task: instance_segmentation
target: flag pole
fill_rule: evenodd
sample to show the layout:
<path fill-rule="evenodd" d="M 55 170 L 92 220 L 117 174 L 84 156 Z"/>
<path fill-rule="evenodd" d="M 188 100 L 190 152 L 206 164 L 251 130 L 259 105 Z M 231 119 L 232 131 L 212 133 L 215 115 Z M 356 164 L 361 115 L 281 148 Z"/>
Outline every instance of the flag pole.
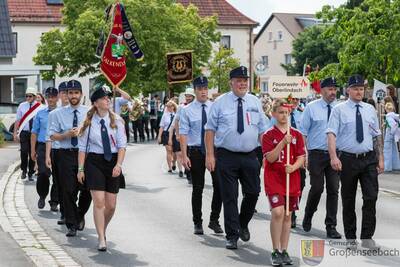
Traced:
<path fill-rule="evenodd" d="M 289 192 L 290 192 L 289 188 L 290 178 L 290 174 L 288 173 L 286 173 L 286 216 L 289 216 Z M 287 150 L 286 157 L 286 164 L 289 165 L 290 163 L 290 143 L 288 143 L 286 149 Z M 287 126 L 288 124 L 287 131 L 287 135 L 290 135 L 291 122 L 290 118 L 291 108 L 290 106 L 288 116 L 288 121 Z"/>

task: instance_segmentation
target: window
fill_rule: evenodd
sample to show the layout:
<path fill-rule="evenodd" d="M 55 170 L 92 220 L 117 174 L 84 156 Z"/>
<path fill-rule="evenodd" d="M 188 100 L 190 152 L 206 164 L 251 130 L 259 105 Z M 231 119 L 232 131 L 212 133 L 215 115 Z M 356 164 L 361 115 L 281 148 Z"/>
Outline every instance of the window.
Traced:
<path fill-rule="evenodd" d="M 283 31 L 278 31 L 277 34 L 277 40 L 281 41 L 282 39 L 283 41 Z"/>
<path fill-rule="evenodd" d="M 16 54 L 17 52 L 18 54 L 18 36 L 17 32 L 13 32 L 12 34 L 13 36 L 13 40 Z"/>
<path fill-rule="evenodd" d="M 292 58 L 291 54 L 285 54 L 285 65 L 291 64 L 292 62 Z"/>
<path fill-rule="evenodd" d="M 261 59 L 262 64 L 266 67 L 268 67 L 268 56 L 262 56 L 262 61 Z"/>
<path fill-rule="evenodd" d="M 225 35 L 221 37 L 221 43 L 220 41 L 221 46 L 227 49 L 230 49 L 231 47 L 231 36 L 227 35 Z"/>
<path fill-rule="evenodd" d="M 94 90 L 96 83 L 96 78 L 90 78 L 89 81 L 89 95 L 91 95 Z"/>
<path fill-rule="evenodd" d="M 268 40 L 271 41 L 273 40 L 273 32 L 269 32 L 268 35 Z"/>
<path fill-rule="evenodd" d="M 47 4 L 52 5 L 62 5 L 63 4 L 63 0 L 47 0 Z"/>
<path fill-rule="evenodd" d="M 268 92 L 268 82 L 262 82 L 262 92 L 266 92 L 264 93 Z"/>
<path fill-rule="evenodd" d="M 25 78 L 15 78 L 13 81 L 13 89 L 14 87 L 13 94 L 13 98 L 15 103 L 20 103 L 24 101 L 25 99 L 25 94 L 27 87 L 27 79 Z"/>

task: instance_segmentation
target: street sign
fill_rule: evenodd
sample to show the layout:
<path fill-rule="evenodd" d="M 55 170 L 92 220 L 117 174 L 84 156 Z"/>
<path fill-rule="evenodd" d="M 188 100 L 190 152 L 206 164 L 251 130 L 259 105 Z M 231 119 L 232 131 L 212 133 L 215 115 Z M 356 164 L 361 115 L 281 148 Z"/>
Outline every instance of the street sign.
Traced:
<path fill-rule="evenodd" d="M 272 98 L 287 98 L 290 94 L 292 98 L 305 98 L 309 95 L 310 91 L 310 84 L 309 80 L 305 77 L 299 76 L 271 76 L 268 81 L 268 92 Z"/>

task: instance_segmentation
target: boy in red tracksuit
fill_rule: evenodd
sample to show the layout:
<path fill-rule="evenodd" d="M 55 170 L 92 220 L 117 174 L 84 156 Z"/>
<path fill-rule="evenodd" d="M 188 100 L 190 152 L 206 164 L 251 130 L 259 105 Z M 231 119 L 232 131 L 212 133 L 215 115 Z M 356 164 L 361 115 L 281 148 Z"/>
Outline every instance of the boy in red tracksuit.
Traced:
<path fill-rule="evenodd" d="M 305 159 L 305 151 L 303 137 L 299 131 L 290 127 L 290 134 L 287 133 L 289 109 L 283 100 L 278 99 L 273 102 L 272 114 L 277 121 L 276 125 L 265 132 L 262 139 L 262 148 L 265 160 L 264 184 L 266 193 L 270 202 L 272 218 L 270 225 L 270 229 L 273 249 L 271 256 L 271 262 L 273 266 L 278 266 L 282 264 L 293 264 L 287 250 L 291 225 L 291 212 L 298 209 L 298 202 L 301 191 L 300 167 L 303 166 Z M 285 216 L 286 200 L 286 174 L 290 173 L 289 196 L 289 216 Z M 290 164 L 286 166 L 287 158 L 287 144 L 290 144 Z"/>

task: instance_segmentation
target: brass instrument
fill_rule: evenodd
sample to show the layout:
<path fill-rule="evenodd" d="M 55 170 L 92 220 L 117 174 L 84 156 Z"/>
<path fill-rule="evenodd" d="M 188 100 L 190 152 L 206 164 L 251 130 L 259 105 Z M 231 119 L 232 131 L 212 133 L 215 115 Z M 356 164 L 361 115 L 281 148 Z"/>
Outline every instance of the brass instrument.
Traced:
<path fill-rule="evenodd" d="M 145 111 L 144 106 L 142 101 L 136 98 L 133 98 L 132 101 L 133 104 L 132 109 L 129 115 L 129 117 L 131 121 L 135 121 L 139 119 L 144 113 Z"/>

